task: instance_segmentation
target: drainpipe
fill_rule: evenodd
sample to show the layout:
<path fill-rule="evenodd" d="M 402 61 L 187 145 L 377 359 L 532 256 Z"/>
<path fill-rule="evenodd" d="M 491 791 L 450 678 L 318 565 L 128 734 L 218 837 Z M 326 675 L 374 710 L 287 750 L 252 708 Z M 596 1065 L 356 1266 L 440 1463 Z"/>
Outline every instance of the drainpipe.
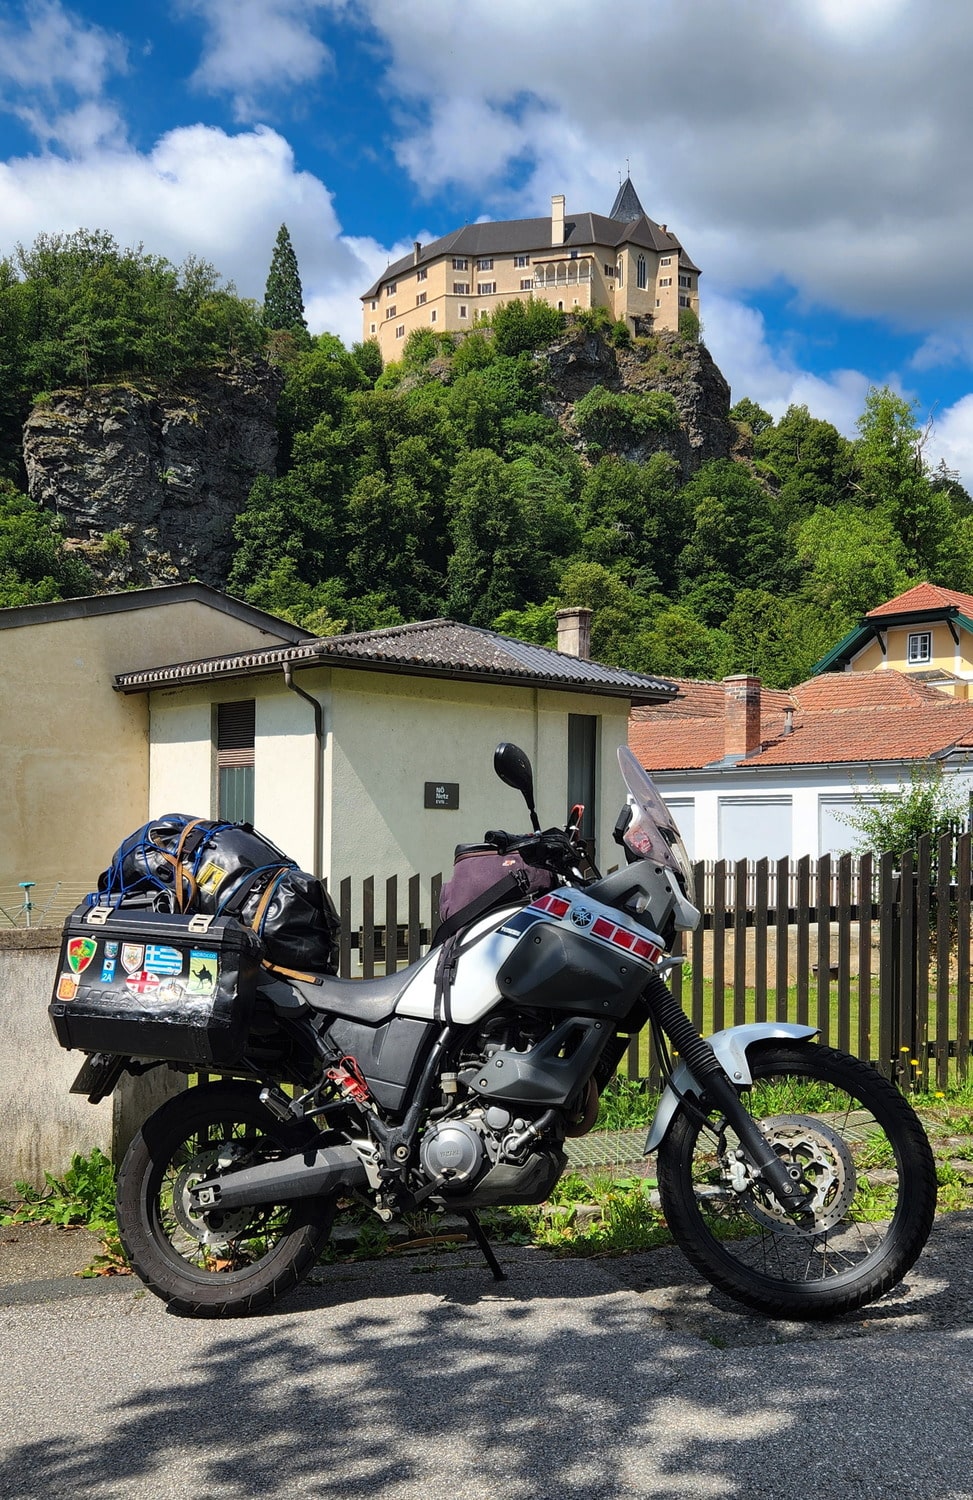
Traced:
<path fill-rule="evenodd" d="M 312 873 L 320 879 L 322 875 L 323 853 L 322 802 L 323 796 L 323 711 L 321 703 L 313 696 L 297 685 L 293 678 L 292 664 L 286 660 L 282 665 L 286 687 L 306 700 L 313 708 L 315 740 L 313 809 L 314 827 Z"/>

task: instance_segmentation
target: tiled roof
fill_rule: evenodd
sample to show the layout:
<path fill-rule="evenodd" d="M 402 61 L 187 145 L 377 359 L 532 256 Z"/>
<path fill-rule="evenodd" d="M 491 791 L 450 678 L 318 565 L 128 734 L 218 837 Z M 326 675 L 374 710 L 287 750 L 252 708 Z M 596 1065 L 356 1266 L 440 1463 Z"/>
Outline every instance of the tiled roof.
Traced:
<path fill-rule="evenodd" d="M 956 609 L 963 615 L 973 618 L 973 596 L 940 587 L 927 582 L 922 582 L 904 593 L 880 605 L 868 612 L 865 618 L 870 619 L 928 611 L 940 612 L 946 609 Z"/>
<path fill-rule="evenodd" d="M 475 680 L 487 678 L 517 685 L 546 684 L 568 691 L 581 691 L 645 702 L 664 700 L 675 694 L 669 681 L 611 667 L 499 635 L 492 631 L 439 618 L 372 631 L 317 638 L 289 648 L 271 648 L 177 664 L 116 677 L 115 686 L 122 692 L 137 692 L 171 684 L 271 673 L 286 664 L 340 666 Z"/>
<path fill-rule="evenodd" d="M 959 747 L 973 746 L 973 703 L 962 702 L 892 669 L 868 673 L 836 673 L 810 679 L 786 693 L 762 690 L 761 749 L 739 764 L 748 769 L 772 766 L 878 762 L 929 758 Z M 629 741 L 640 762 L 650 770 L 700 769 L 724 763 L 723 684 L 676 682 L 685 698 L 670 705 L 646 707 L 632 712 Z M 784 709 L 793 704 L 792 728 L 788 729 Z M 696 712 L 686 714 L 687 702 Z"/>
<path fill-rule="evenodd" d="M 554 257 L 566 250 L 617 246 L 630 242 L 660 252 L 680 252 L 680 263 L 692 270 L 698 270 L 686 256 L 677 237 L 644 215 L 627 222 L 592 213 L 565 216 L 563 245 L 552 245 L 551 216 L 530 219 L 486 222 L 467 225 L 421 247 L 417 260 L 412 251 L 391 265 L 362 296 L 362 300 L 374 298 L 385 282 L 406 274 L 415 267 L 425 266 L 445 255 L 455 255 L 473 259 L 489 256 L 532 252 L 538 256 Z"/>

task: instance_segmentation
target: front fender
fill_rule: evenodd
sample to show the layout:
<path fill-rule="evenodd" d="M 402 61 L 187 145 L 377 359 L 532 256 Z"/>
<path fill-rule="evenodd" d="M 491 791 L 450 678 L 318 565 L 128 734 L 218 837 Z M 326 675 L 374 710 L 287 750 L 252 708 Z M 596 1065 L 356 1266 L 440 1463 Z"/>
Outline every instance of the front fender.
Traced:
<path fill-rule="evenodd" d="M 728 1077 L 742 1087 L 753 1082 L 747 1058 L 748 1049 L 756 1043 L 771 1040 L 806 1041 L 817 1034 L 817 1028 L 795 1023 L 781 1022 L 756 1022 L 724 1029 L 707 1038 Z M 700 1094 L 699 1085 L 686 1065 L 680 1062 L 673 1073 L 671 1082 L 663 1092 L 649 1131 L 645 1147 L 645 1155 L 656 1151 L 666 1136 L 684 1093 Z"/>

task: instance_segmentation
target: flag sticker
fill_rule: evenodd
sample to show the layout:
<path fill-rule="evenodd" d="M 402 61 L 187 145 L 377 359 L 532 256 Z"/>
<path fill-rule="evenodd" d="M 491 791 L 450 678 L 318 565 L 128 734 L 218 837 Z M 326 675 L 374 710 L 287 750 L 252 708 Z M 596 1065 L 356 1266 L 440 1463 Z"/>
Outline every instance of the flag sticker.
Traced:
<path fill-rule="evenodd" d="M 154 944 L 148 944 L 145 949 L 144 968 L 149 971 L 165 974 L 181 974 L 183 966 L 183 954 L 175 948 L 170 946 Z"/>
<path fill-rule="evenodd" d="M 130 974 L 141 970 L 144 951 L 143 945 L 123 944 L 121 948 L 120 961 L 123 969 Z"/>

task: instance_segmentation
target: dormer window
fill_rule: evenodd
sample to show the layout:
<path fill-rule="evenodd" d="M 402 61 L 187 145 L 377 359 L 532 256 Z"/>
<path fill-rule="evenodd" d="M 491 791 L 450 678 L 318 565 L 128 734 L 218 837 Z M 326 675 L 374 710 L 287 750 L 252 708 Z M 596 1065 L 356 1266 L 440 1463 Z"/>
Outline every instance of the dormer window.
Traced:
<path fill-rule="evenodd" d="M 907 651 L 907 663 L 917 665 L 929 663 L 932 657 L 931 644 L 931 632 L 916 632 L 908 634 Z"/>

